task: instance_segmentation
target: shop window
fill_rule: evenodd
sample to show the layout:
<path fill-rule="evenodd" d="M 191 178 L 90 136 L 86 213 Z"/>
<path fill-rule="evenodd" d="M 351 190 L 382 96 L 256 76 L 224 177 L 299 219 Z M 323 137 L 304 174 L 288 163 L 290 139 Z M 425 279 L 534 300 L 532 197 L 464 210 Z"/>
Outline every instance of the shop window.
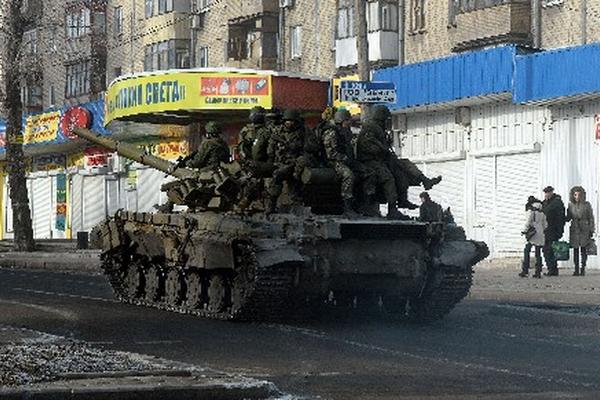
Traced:
<path fill-rule="evenodd" d="M 208 53 L 209 49 L 208 46 L 202 46 L 198 48 L 198 67 L 203 68 L 209 67 L 208 66 Z"/>
<path fill-rule="evenodd" d="M 300 58 L 302 55 L 302 26 L 293 26 L 290 30 L 290 50 L 291 58 Z"/>
<path fill-rule="evenodd" d="M 123 11 L 122 6 L 118 6 L 113 8 L 113 35 L 115 38 L 120 37 L 123 33 Z"/>
<path fill-rule="evenodd" d="M 339 0 L 338 12 L 337 19 L 337 38 L 341 39 L 354 36 L 354 0 Z"/>
<path fill-rule="evenodd" d="M 66 68 L 66 80 L 65 97 L 68 98 L 84 95 L 90 93 L 90 86 L 91 68 L 90 61 L 86 60 L 75 64 L 67 65 Z"/>
<path fill-rule="evenodd" d="M 83 8 L 67 10 L 66 17 L 66 21 L 67 37 L 71 39 L 81 37 L 90 33 L 91 21 L 91 13 L 89 8 Z"/>
<path fill-rule="evenodd" d="M 410 5 L 410 29 L 411 33 L 421 33 L 425 31 L 426 25 L 425 23 L 426 15 L 425 9 L 426 5 L 426 0 L 411 0 Z"/>

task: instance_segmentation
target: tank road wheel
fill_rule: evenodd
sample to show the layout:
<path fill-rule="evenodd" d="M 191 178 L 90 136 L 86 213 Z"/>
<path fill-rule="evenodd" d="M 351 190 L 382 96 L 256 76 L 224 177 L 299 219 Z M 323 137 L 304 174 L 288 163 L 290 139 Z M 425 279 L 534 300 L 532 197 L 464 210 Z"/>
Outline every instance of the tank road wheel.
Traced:
<path fill-rule="evenodd" d="M 126 282 L 126 294 L 129 299 L 135 299 L 139 297 L 142 293 L 143 285 L 143 275 L 141 270 L 137 263 L 133 263 L 128 266 L 125 278 Z"/>
<path fill-rule="evenodd" d="M 153 265 L 147 269 L 145 273 L 145 299 L 148 301 L 153 302 L 159 299 L 161 295 L 161 281 L 162 275 L 160 270 L 157 266 Z"/>
<path fill-rule="evenodd" d="M 208 294 L 208 307 L 209 311 L 214 312 L 220 312 L 226 309 L 228 305 L 228 299 L 230 298 L 229 291 L 226 280 L 221 274 L 216 273 L 211 276 L 209 281 Z"/>
<path fill-rule="evenodd" d="M 173 268 L 167 273 L 165 284 L 165 303 L 170 306 L 176 306 L 180 305 L 183 299 L 183 280 L 178 270 Z"/>
<path fill-rule="evenodd" d="M 186 274 L 186 304 L 187 308 L 192 309 L 201 309 L 205 301 L 205 296 L 206 288 L 203 282 L 199 273 L 193 271 Z"/>

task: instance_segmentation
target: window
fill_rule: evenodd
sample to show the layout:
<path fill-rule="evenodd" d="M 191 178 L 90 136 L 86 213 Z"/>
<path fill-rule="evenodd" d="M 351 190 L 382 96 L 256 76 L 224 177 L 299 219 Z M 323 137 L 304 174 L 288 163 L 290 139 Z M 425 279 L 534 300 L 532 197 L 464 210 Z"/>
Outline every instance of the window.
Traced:
<path fill-rule="evenodd" d="M 32 85 L 27 84 L 21 88 L 21 99 L 24 106 L 30 110 L 27 111 L 32 111 L 32 109 L 41 110 L 42 106 L 42 87 L 36 84 Z"/>
<path fill-rule="evenodd" d="M 152 17 L 154 10 L 154 0 L 145 0 L 145 17 L 148 18 Z"/>
<path fill-rule="evenodd" d="M 48 47 L 51 52 L 56 52 L 58 51 L 57 34 L 58 36 L 57 28 L 55 27 L 51 27 L 49 33 Z"/>
<path fill-rule="evenodd" d="M 496 6 L 508 3 L 512 0 L 456 0 L 456 13 L 463 13 L 477 10 Z M 541 4 L 544 6 L 544 3 Z"/>
<path fill-rule="evenodd" d="M 167 13 L 173 11 L 173 0 L 158 0 L 158 13 L 161 14 Z"/>
<path fill-rule="evenodd" d="M 145 46 L 144 63 L 144 70 L 149 71 L 182 68 L 189 68 L 189 49 L 190 41 L 186 40 L 172 39 L 174 40 L 163 41 Z"/>
<path fill-rule="evenodd" d="M 422 33 L 425 29 L 425 12 L 426 0 L 411 0 L 410 13 L 410 29 L 411 33 Z"/>
<path fill-rule="evenodd" d="M 38 40 L 37 35 L 37 31 L 36 29 L 25 32 L 23 35 L 23 42 L 25 50 L 25 53 L 32 55 L 38 54 L 37 53 L 37 44 Z"/>
<path fill-rule="evenodd" d="M 339 3 L 338 13 L 337 34 L 337 38 L 341 39 L 354 36 L 354 0 L 340 0 Z"/>
<path fill-rule="evenodd" d="M 302 26 L 295 26 L 291 27 L 290 38 L 290 46 L 291 58 L 300 58 L 302 55 L 301 41 L 302 37 Z"/>
<path fill-rule="evenodd" d="M 53 85 L 51 85 L 49 89 L 49 105 L 50 107 L 54 107 L 56 105 L 55 86 Z"/>
<path fill-rule="evenodd" d="M 91 16 L 90 9 L 86 8 L 81 8 L 67 11 L 66 18 L 67 38 L 78 38 L 84 36 L 90 32 L 91 20 Z"/>
<path fill-rule="evenodd" d="M 386 31 L 391 31 L 398 32 L 398 9 L 397 4 L 393 3 L 382 3 L 381 8 L 381 30 Z"/>
<path fill-rule="evenodd" d="M 198 48 L 198 67 L 204 68 L 208 67 L 208 50 L 209 50 L 207 46 L 202 46 Z"/>
<path fill-rule="evenodd" d="M 123 19 L 122 6 L 119 6 L 114 8 L 113 13 L 113 34 L 115 38 L 121 36 L 123 33 Z"/>
<path fill-rule="evenodd" d="M 122 68 L 120 67 L 115 67 L 113 70 L 113 77 L 116 78 L 122 75 Z"/>
<path fill-rule="evenodd" d="M 67 65 L 66 68 L 66 80 L 65 97 L 69 98 L 86 94 L 90 92 L 90 62 L 87 60 L 75 64 Z"/>

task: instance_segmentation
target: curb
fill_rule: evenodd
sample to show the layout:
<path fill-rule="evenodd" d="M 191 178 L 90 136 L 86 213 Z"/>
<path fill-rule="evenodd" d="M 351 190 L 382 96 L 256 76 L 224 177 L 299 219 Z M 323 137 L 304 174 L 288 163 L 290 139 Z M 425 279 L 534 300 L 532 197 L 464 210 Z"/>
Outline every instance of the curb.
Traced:
<path fill-rule="evenodd" d="M 267 399 L 280 394 L 272 384 L 266 382 L 257 385 L 215 384 L 199 384 L 182 386 L 174 385 L 133 385 L 122 387 L 117 386 L 95 387 L 76 388 L 70 387 L 48 388 L 12 389 L 0 389 L 0 398 L 6 400 L 103 400 L 107 399 L 116 400 L 131 400 L 135 399 L 154 400 L 194 400 L 203 399 L 220 400 Z"/>
<path fill-rule="evenodd" d="M 7 253 L 0 253 L 0 268 L 6 268 L 49 271 L 58 272 L 77 272 L 89 274 L 97 274 L 102 273 L 100 266 L 99 252 L 73 253 L 52 253 L 46 252 L 24 253 L 11 252 Z"/>

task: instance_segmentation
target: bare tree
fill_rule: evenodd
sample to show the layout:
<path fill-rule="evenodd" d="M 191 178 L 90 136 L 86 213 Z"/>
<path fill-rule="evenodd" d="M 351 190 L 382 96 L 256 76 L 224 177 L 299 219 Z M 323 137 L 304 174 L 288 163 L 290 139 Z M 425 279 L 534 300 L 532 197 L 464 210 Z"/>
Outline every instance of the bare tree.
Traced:
<path fill-rule="evenodd" d="M 7 118 L 6 139 L 6 152 L 10 191 L 9 195 L 11 200 L 13 216 L 14 249 L 18 251 L 32 251 L 35 247 L 27 188 L 25 165 L 25 158 L 23 150 L 22 115 L 22 106 L 20 89 L 21 75 L 21 49 L 24 31 L 27 22 L 22 10 L 23 0 L 2 0 L 2 32 L 3 36 L 2 40 L 3 54 L 2 66 L 4 79 L 5 106 Z"/>

